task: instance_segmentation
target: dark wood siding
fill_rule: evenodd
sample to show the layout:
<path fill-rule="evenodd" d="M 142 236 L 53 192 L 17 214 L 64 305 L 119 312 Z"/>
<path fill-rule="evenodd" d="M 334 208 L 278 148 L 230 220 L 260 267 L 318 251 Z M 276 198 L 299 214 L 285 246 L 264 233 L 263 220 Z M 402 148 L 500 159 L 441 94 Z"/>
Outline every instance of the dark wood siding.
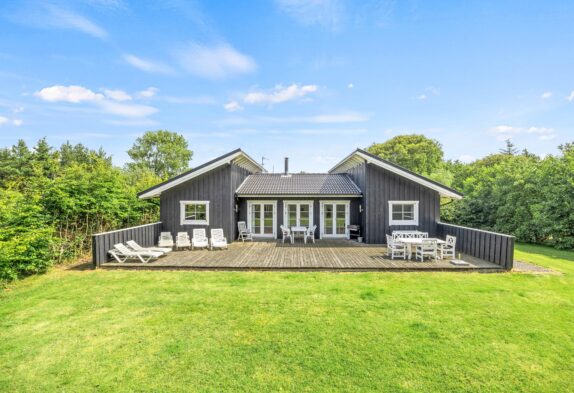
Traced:
<path fill-rule="evenodd" d="M 248 212 L 247 203 L 250 200 L 265 201 L 277 201 L 277 224 L 276 228 L 277 238 L 281 239 L 281 233 L 280 226 L 283 225 L 284 201 L 313 201 L 313 224 L 318 226 L 315 232 L 315 238 L 319 240 L 320 234 L 320 201 L 336 200 L 337 201 L 350 201 L 349 212 L 349 224 L 356 224 L 359 220 L 359 210 L 360 198 L 336 197 L 308 197 L 286 198 L 262 197 L 256 197 L 252 198 L 239 198 L 239 221 L 243 221 L 247 222 L 247 216 Z"/>
<path fill-rule="evenodd" d="M 430 236 L 436 236 L 437 232 L 436 224 L 439 218 L 440 200 L 439 193 L 386 170 L 370 164 L 363 164 L 352 169 L 348 173 L 363 191 L 363 213 L 361 218 L 363 234 L 367 243 L 374 243 L 381 244 L 386 242 L 385 234 L 391 234 L 393 230 L 417 230 L 428 232 Z M 390 226 L 388 213 L 389 209 L 388 201 L 419 201 L 419 226 Z"/>
<path fill-rule="evenodd" d="M 365 242 L 367 242 L 366 234 L 367 222 L 369 218 L 365 215 L 366 211 L 364 208 L 366 206 L 368 199 L 368 195 L 365 194 L 366 182 L 366 174 L 367 166 L 365 162 L 353 168 L 348 171 L 348 175 L 359 188 L 363 194 L 362 198 L 358 199 L 357 202 L 359 204 L 363 207 L 363 211 L 359 212 L 360 208 L 359 210 L 357 206 L 356 217 L 356 222 L 353 221 L 353 216 L 351 216 L 351 224 L 356 224 L 360 225 L 361 229 L 361 235 L 364 239 Z"/>
<path fill-rule="evenodd" d="M 94 267 L 98 267 L 102 263 L 109 259 L 108 251 L 112 249 L 115 243 L 124 243 L 130 240 L 134 240 L 140 245 L 144 247 L 155 246 L 162 228 L 162 223 L 160 222 L 134 227 L 108 232 L 92 235 L 92 260 Z"/>
<path fill-rule="evenodd" d="M 438 231 L 438 236 L 444 238 L 448 235 L 457 237 L 456 247 L 457 253 L 459 252 L 497 264 L 507 270 L 511 270 L 513 266 L 514 246 L 515 239 L 513 236 L 453 225 L 452 224 L 438 223 L 437 227 Z"/>
<path fill-rule="evenodd" d="M 164 226 L 164 231 L 170 231 L 175 237 L 178 232 L 188 232 L 191 236 L 194 228 L 206 228 L 209 237 L 209 230 L 213 228 L 222 228 L 229 242 L 236 238 L 235 190 L 250 172 L 233 164 L 222 166 L 173 188 L 166 191 L 160 196 L 160 218 Z M 181 225 L 180 208 L 180 201 L 186 200 L 209 201 L 209 225 Z"/>

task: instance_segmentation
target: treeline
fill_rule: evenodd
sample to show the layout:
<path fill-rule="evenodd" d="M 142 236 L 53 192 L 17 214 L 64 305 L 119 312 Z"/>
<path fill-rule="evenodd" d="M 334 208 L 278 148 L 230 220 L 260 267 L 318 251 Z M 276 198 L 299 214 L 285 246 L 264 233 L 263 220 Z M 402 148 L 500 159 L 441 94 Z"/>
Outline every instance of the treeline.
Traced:
<path fill-rule="evenodd" d="M 559 146 L 557 154 L 540 157 L 525 150 L 519 152 L 510 141 L 506 141 L 506 146 L 498 152 L 470 163 L 465 163 L 458 161 L 445 161 L 441 145 L 438 141 L 419 135 L 401 135 L 379 144 L 373 144 L 367 149 L 372 153 L 395 162 L 407 168 L 430 177 L 463 193 L 464 199 L 457 201 L 443 201 L 444 205 L 441 209 L 441 220 L 446 222 L 515 235 L 518 241 L 570 249 L 574 248 L 574 144 L 570 143 Z"/>
<path fill-rule="evenodd" d="M 92 150 L 80 144 L 65 143 L 57 149 L 49 145 L 44 138 L 30 148 L 22 139 L 14 146 L 0 150 L 0 281 L 8 281 L 25 275 L 43 272 L 54 263 L 77 258 L 89 250 L 93 233 L 135 225 L 156 220 L 158 216 L 157 201 L 143 201 L 136 199 L 137 192 L 159 182 L 158 176 L 144 166 L 134 165 L 119 168 L 112 165 L 111 157 L 102 150 Z"/>

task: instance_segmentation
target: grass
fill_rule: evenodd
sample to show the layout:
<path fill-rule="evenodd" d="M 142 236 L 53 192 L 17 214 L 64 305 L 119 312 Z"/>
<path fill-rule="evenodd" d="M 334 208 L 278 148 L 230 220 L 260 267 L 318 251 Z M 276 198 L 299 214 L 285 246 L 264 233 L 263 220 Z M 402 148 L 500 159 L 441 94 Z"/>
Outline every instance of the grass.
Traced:
<path fill-rule="evenodd" d="M 562 275 L 429 273 L 375 273 L 341 274 L 331 273 L 235 272 L 55 271 L 14 284 L 0 294 L 0 391 L 302 391 L 475 392 L 555 392 L 571 390 L 574 379 L 574 253 L 533 246 L 519 245 L 515 258 L 553 268 Z"/>

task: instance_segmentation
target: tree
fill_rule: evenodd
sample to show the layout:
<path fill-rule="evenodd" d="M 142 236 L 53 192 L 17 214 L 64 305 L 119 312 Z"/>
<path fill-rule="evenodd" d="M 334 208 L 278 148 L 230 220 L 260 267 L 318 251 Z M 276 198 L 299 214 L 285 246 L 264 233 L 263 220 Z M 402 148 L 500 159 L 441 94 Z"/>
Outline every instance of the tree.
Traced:
<path fill-rule="evenodd" d="M 512 142 L 511 139 L 506 139 L 505 142 L 505 148 L 499 150 L 500 153 L 508 155 L 516 155 L 518 152 L 518 148 L 517 150 L 515 146 Z"/>
<path fill-rule="evenodd" d="M 393 162 L 405 168 L 417 173 L 428 175 L 432 173 L 441 167 L 443 158 L 443 154 L 442 147 L 438 141 L 426 137 L 422 135 L 413 134 L 411 135 L 403 135 L 397 136 L 383 143 L 374 143 L 366 150 L 370 153 Z"/>
<path fill-rule="evenodd" d="M 175 176 L 187 170 L 189 162 L 192 158 L 193 152 L 188 149 L 188 143 L 182 135 L 165 130 L 146 131 L 143 136 L 138 138 L 128 153 L 133 162 L 128 166 L 141 166 L 149 169 L 158 176 L 163 179 Z"/>

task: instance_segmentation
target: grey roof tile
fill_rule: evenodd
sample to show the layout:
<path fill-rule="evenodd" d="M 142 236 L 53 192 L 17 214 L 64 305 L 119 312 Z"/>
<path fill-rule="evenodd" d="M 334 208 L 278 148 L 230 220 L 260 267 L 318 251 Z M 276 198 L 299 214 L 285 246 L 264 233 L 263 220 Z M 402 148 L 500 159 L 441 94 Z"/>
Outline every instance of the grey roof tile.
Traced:
<path fill-rule="evenodd" d="M 249 175 L 235 192 L 240 195 L 361 195 L 361 191 L 348 175 L 344 174 L 290 174 L 286 176 L 282 174 L 276 174 L 262 173 Z"/>

